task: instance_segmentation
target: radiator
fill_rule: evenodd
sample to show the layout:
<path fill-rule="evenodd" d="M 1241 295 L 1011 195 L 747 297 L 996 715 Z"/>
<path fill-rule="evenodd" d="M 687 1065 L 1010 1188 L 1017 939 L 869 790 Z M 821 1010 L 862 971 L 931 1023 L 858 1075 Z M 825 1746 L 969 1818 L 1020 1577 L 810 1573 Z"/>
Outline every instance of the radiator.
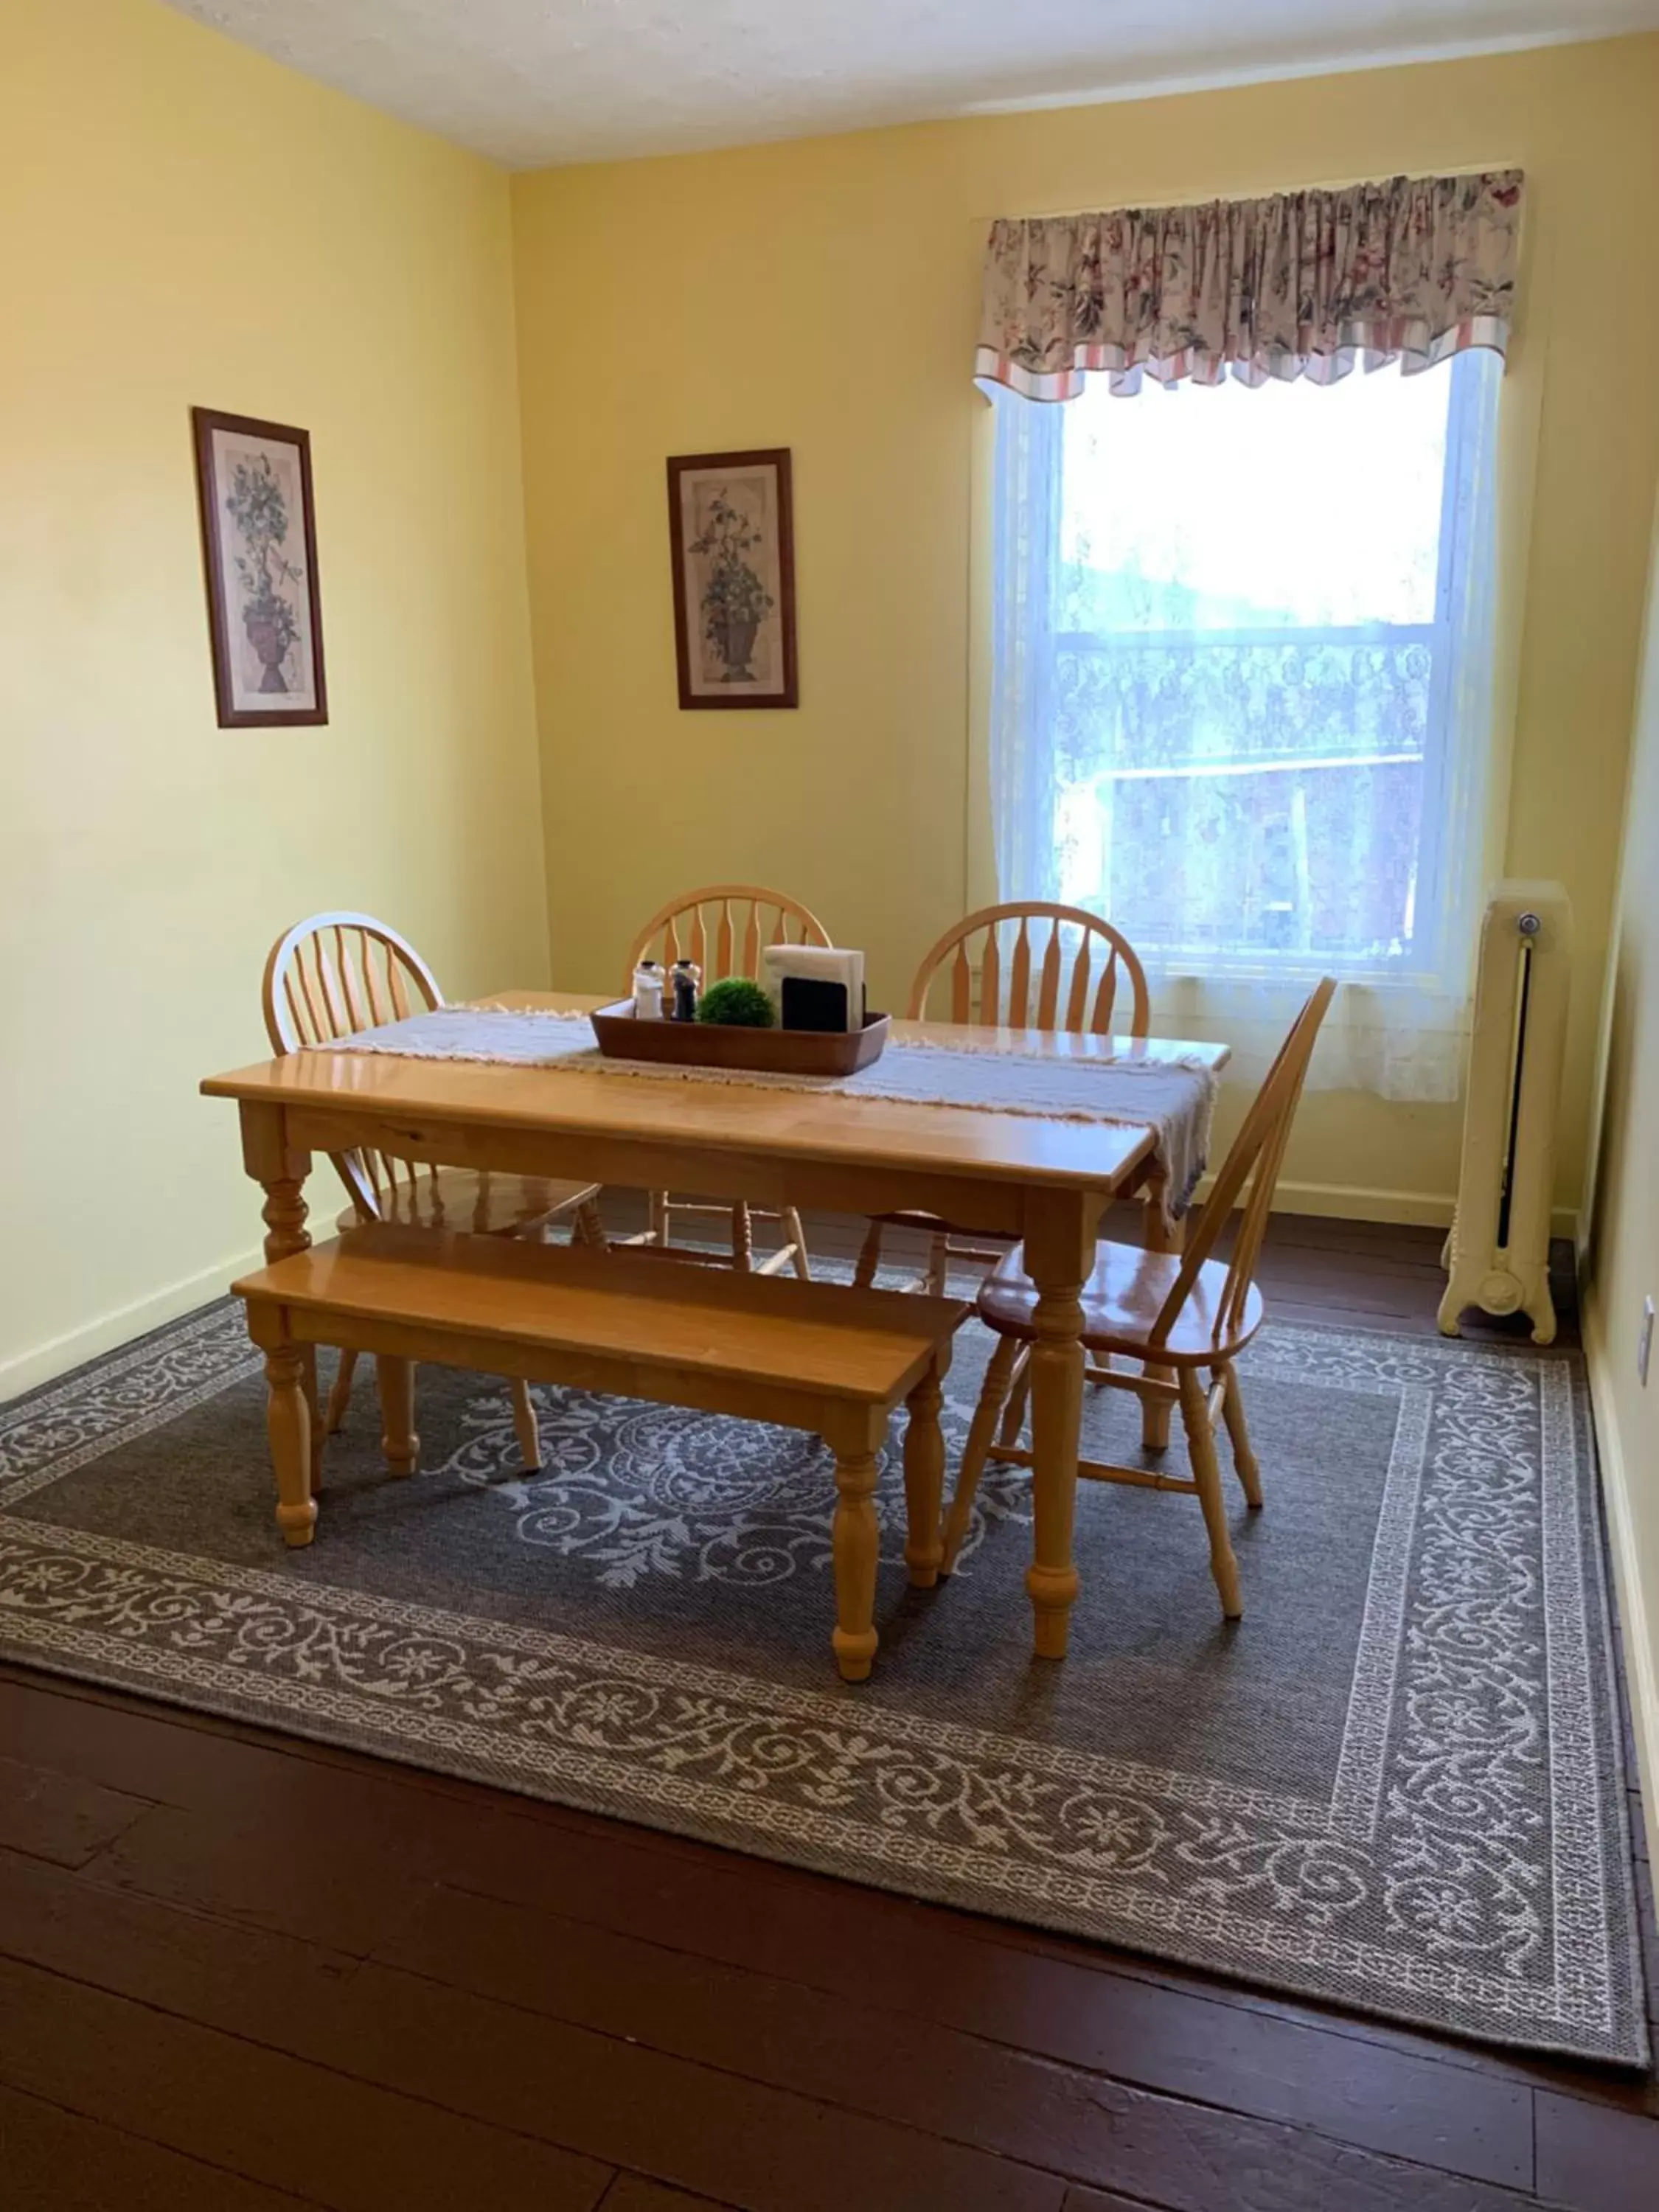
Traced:
<path fill-rule="evenodd" d="M 1534 1342 L 1549 1344 L 1557 1328 L 1547 1275 L 1556 1127 L 1567 1013 L 1571 956 L 1571 907 L 1559 883 L 1504 881 L 1495 889 L 1482 922 L 1458 1192 L 1454 1220 L 1442 1258 L 1450 1277 L 1437 1314 L 1441 1332 L 1455 1336 L 1462 1310 L 1474 1305 L 1497 1316 L 1522 1312 L 1532 1320 Z"/>

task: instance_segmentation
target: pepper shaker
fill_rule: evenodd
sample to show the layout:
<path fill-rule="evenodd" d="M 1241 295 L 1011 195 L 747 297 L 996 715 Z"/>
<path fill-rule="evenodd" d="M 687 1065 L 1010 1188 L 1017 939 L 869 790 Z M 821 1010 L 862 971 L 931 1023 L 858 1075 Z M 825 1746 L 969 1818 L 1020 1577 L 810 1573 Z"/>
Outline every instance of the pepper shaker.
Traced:
<path fill-rule="evenodd" d="M 672 1018 L 684 1022 L 696 1019 L 701 976 L 701 972 L 696 963 L 688 959 L 680 959 L 674 963 L 670 972 L 672 993 Z"/>

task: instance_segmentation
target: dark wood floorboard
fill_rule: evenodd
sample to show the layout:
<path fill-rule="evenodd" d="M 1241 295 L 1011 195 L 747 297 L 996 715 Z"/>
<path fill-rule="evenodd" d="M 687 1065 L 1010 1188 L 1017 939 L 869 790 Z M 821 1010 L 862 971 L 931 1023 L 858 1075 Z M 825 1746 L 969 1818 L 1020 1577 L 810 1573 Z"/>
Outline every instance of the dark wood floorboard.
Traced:
<path fill-rule="evenodd" d="M 554 2212 L 1659 2212 L 1659 2098 L 1648 2078 L 1459 2044 L 1073 1940 L 877 1893 L 672 1837 L 10 1667 L 0 1667 L 0 2203 L 48 2212 L 96 2208 L 533 2206 Z M 1437 1231 L 1281 1217 L 1261 1268 L 1272 1311 L 1290 1321 L 1432 1331 L 1441 1283 Z M 809 1225 L 818 1254 L 850 1258 L 862 1224 L 823 1218 Z M 1565 1341 L 1577 1331 L 1569 1255 L 1556 1276 Z M 1471 1316 L 1471 1335 L 1518 1333 Z"/>

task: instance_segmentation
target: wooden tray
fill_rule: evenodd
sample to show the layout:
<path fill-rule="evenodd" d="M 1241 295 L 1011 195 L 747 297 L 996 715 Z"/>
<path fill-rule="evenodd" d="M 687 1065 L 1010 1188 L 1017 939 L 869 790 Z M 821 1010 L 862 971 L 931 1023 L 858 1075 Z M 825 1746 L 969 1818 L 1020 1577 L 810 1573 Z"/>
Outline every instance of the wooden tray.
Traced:
<path fill-rule="evenodd" d="M 676 1021 L 635 1019 L 632 1000 L 623 1000 L 594 1011 L 590 1018 L 599 1046 L 604 1054 L 642 1061 L 829 1078 L 848 1076 L 875 1062 L 888 1041 L 890 1018 L 884 1012 L 869 1015 L 861 1031 L 829 1033 Z"/>

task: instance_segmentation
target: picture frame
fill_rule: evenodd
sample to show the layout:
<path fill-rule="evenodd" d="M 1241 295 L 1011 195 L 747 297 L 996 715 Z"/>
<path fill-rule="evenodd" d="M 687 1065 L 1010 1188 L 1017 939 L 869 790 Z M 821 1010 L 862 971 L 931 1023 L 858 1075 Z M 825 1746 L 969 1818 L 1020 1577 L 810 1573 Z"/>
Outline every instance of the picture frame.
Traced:
<path fill-rule="evenodd" d="M 309 434 L 302 428 L 196 406 L 191 412 L 217 718 L 221 728 L 324 725 L 328 718 Z"/>
<path fill-rule="evenodd" d="M 799 703 L 790 448 L 674 456 L 666 462 L 679 706 L 683 709 L 795 708 Z"/>

